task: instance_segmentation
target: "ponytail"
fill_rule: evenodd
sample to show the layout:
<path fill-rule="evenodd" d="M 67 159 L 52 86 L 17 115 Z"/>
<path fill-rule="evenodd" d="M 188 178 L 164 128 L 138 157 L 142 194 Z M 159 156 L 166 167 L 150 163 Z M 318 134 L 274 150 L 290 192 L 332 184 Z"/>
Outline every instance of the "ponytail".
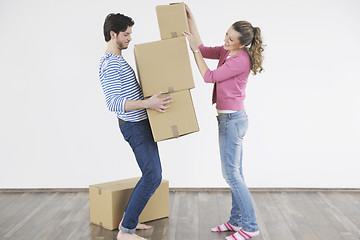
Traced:
<path fill-rule="evenodd" d="M 249 22 L 245 21 L 240 21 L 236 22 L 232 25 L 233 29 L 240 33 L 239 42 L 244 45 L 245 45 L 249 55 L 251 63 L 251 70 L 255 76 L 258 72 L 260 73 L 264 70 L 262 66 L 263 58 L 262 53 L 264 50 L 263 46 L 264 46 L 262 43 L 261 32 L 260 28 L 256 27 L 252 27 L 252 26 Z"/>
<path fill-rule="evenodd" d="M 263 58 L 262 52 L 264 51 L 263 45 L 262 43 L 261 32 L 260 28 L 256 27 L 253 28 L 254 36 L 252 40 L 250 48 L 248 49 L 248 53 L 250 58 L 251 64 L 251 70 L 255 76 L 258 72 L 260 73 L 264 70 L 262 66 Z"/>

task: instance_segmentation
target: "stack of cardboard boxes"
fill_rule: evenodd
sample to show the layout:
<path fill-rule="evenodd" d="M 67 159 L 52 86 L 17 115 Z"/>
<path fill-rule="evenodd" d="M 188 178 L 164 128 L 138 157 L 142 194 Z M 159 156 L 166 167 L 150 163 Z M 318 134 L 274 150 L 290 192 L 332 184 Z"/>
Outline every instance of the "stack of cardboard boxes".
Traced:
<path fill-rule="evenodd" d="M 198 125 L 190 93 L 190 89 L 194 87 L 186 40 L 182 35 L 183 30 L 188 30 L 185 7 L 183 3 L 171 5 L 159 6 L 156 8 L 161 35 L 161 41 L 137 45 L 135 47 L 135 55 L 139 79 L 143 89 L 144 97 L 149 97 L 161 91 L 172 96 L 173 102 L 168 110 L 164 113 L 159 113 L 152 110 L 148 110 L 148 115 L 155 141 L 159 141 L 180 136 L 198 131 Z M 91 185 L 89 187 L 89 196 L 90 222 L 101 226 L 110 230 L 117 229 L 122 217 L 129 199 L 139 178 L 132 178 L 123 180 Z M 169 215 L 169 182 L 163 179 L 160 185 L 151 198 L 144 209 L 139 218 L 139 222 L 145 222 L 170 216 Z"/>
<path fill-rule="evenodd" d="M 143 91 L 144 97 L 147 98 L 160 92 L 172 96 L 173 102 L 165 113 L 160 113 L 154 110 L 147 110 L 149 120 L 154 138 L 156 142 L 167 139 L 174 138 L 187 134 L 199 131 L 199 129 L 191 96 L 190 91 L 194 86 L 186 38 L 182 34 L 183 31 L 189 31 L 185 7 L 184 2 L 176 4 L 157 6 L 156 10 L 161 38 L 162 40 L 148 43 L 135 45 L 134 50 L 139 80 Z"/>

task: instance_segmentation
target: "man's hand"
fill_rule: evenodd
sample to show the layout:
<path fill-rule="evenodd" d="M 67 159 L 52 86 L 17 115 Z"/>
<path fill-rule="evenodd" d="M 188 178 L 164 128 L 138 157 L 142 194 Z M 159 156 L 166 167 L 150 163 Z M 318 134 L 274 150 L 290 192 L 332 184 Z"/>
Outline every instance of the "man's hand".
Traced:
<path fill-rule="evenodd" d="M 152 109 L 162 113 L 167 111 L 165 110 L 171 106 L 165 106 L 165 105 L 170 103 L 173 102 L 172 98 L 171 96 L 167 96 L 163 98 L 160 97 L 162 93 L 162 92 L 159 93 L 154 95 L 148 99 L 146 101 L 146 108 Z"/>

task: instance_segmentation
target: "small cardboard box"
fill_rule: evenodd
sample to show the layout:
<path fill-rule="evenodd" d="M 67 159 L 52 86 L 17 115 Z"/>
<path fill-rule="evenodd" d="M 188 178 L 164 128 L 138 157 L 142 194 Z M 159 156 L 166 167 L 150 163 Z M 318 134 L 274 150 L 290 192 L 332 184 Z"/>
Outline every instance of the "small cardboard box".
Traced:
<path fill-rule="evenodd" d="M 161 37 L 162 40 L 177 37 L 183 37 L 182 32 L 186 31 L 190 32 L 188 24 L 186 11 L 184 3 L 176 3 L 168 5 L 161 5 L 156 7 L 157 18 Z"/>
<path fill-rule="evenodd" d="M 193 79 L 189 57 L 188 49 L 185 37 L 175 38 L 166 40 L 162 40 L 148 43 L 135 45 L 134 50 L 139 81 L 141 85 L 144 97 L 149 97 L 162 91 L 163 93 L 174 92 L 193 88 L 195 87 Z"/>
<path fill-rule="evenodd" d="M 199 131 L 198 123 L 197 120 L 190 92 L 190 90 L 181 91 L 168 94 L 172 96 L 173 101 L 170 105 L 171 107 L 167 109 L 165 113 L 160 113 L 154 110 L 147 109 L 147 112 L 153 136 L 155 141 L 158 142 L 165 139 L 176 138 L 180 136 Z"/>
<path fill-rule="evenodd" d="M 124 212 L 133 190 L 139 178 L 133 178 L 129 179 L 104 183 L 89 186 L 89 198 L 90 218 L 90 222 L 110 230 L 117 229 L 122 218 Z M 145 222 L 170 216 L 169 215 L 169 182 L 166 180 L 162 180 L 161 184 L 150 199 L 139 217 L 139 222 Z"/>

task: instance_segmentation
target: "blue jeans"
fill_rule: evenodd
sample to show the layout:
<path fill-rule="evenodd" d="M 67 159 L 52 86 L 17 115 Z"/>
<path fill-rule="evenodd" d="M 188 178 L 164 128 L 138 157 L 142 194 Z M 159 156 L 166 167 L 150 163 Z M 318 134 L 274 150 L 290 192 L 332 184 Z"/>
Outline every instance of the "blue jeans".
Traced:
<path fill-rule="evenodd" d="M 148 201 L 160 184 L 162 179 L 162 172 L 157 143 L 153 141 L 153 136 L 150 127 L 148 119 L 137 122 L 124 122 L 119 119 L 119 126 L 124 138 L 129 144 L 134 152 L 137 163 L 142 172 L 142 176 L 133 191 L 126 208 L 120 230 L 127 233 L 135 233 L 136 228 L 139 216 L 146 205 Z"/>
<path fill-rule="evenodd" d="M 253 232 L 258 230 L 258 226 L 254 210 L 250 193 L 245 183 L 242 168 L 242 153 L 243 137 L 245 136 L 248 126 L 248 120 L 246 112 L 244 110 L 217 116 L 219 133 L 219 141 L 222 171 L 223 177 L 230 186 L 232 198 L 232 208 L 229 223 L 234 226 L 241 227 L 245 231 Z"/>

